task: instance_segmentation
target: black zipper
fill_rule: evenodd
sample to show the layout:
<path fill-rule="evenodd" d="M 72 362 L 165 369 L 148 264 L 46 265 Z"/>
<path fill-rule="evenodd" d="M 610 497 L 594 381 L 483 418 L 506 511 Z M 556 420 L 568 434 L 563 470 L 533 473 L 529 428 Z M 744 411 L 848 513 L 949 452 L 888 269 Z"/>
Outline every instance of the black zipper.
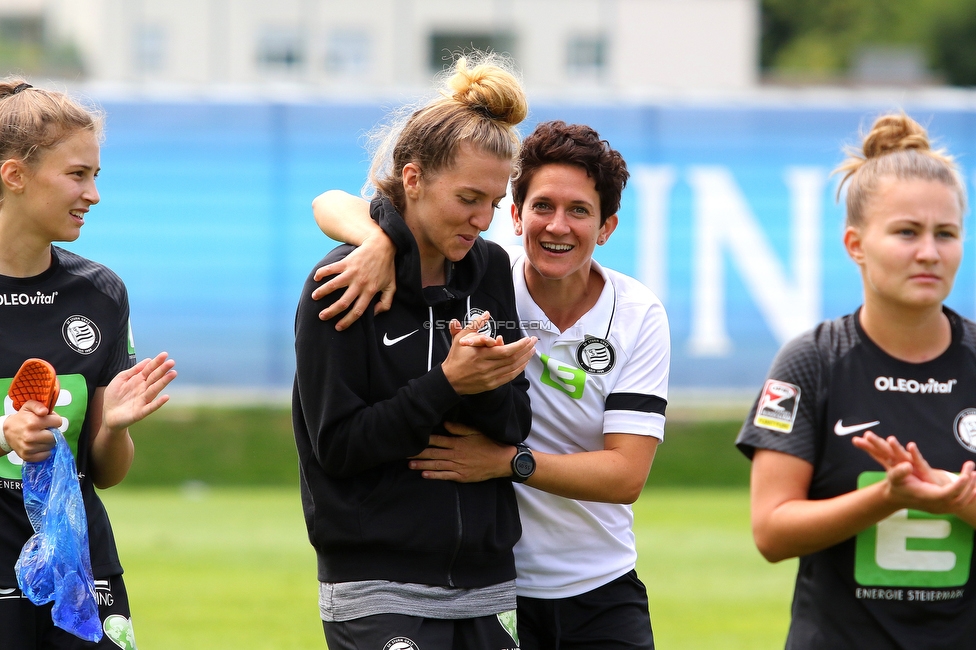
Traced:
<path fill-rule="evenodd" d="M 449 586 L 455 587 L 453 580 L 453 568 L 458 557 L 462 545 L 463 533 L 463 526 L 460 502 L 460 493 L 457 485 L 453 484 L 455 500 L 456 534 L 456 543 L 449 564 L 447 577 Z M 451 333 L 449 329 L 435 328 L 432 322 L 432 337 L 435 329 L 438 331 L 441 344 L 446 346 L 444 350 L 444 359 L 449 351 L 452 343 Z M 441 322 L 449 322 L 450 311 L 443 304 L 431 309 L 431 315 L 440 317 Z M 445 287 L 445 291 L 450 297 L 454 296 Z"/>
<path fill-rule="evenodd" d="M 455 546 L 449 566 L 448 575 L 448 583 L 450 587 L 455 587 L 453 580 L 453 568 L 461 547 L 463 534 L 463 525 L 460 504 L 460 496 L 457 486 L 454 486 L 455 495 L 456 517 L 456 527 L 457 537 Z"/>

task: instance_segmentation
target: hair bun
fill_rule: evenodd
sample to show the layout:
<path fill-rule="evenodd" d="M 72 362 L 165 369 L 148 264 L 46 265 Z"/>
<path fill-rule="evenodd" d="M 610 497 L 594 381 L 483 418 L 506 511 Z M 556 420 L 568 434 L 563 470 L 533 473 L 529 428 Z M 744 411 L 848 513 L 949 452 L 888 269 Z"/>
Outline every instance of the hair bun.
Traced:
<path fill-rule="evenodd" d="M 933 181 L 942 183 L 956 193 L 961 215 L 965 210 L 966 198 L 965 187 L 952 157 L 943 149 L 933 150 L 926 129 L 904 112 L 884 115 L 876 119 L 860 148 L 851 146 L 844 148 L 849 157 L 833 171 L 843 175 L 836 192 L 839 199 L 843 188 L 847 187 L 847 211 L 846 222 L 848 226 L 860 227 L 864 223 L 866 204 L 882 187 L 879 182 L 884 179 Z"/>
<path fill-rule="evenodd" d="M 516 75 L 502 68 L 496 55 L 486 54 L 481 61 L 472 62 L 465 56 L 459 57 L 455 64 L 454 73 L 446 81 L 450 92 L 446 94 L 455 101 L 482 110 L 491 118 L 509 126 L 517 125 L 526 118 L 528 111 L 527 101 Z"/>
<path fill-rule="evenodd" d="M 927 132 L 921 125 L 906 114 L 902 113 L 883 116 L 877 119 L 863 142 L 863 154 L 866 159 L 876 158 L 891 152 L 913 149 L 927 152 L 931 148 Z"/>

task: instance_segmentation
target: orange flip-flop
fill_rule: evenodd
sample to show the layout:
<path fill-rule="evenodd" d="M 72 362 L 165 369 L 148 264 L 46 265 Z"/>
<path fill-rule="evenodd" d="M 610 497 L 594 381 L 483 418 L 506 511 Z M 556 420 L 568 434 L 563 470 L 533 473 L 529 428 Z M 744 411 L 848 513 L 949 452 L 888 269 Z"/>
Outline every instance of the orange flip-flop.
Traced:
<path fill-rule="evenodd" d="M 50 410 L 54 409 L 60 390 L 60 386 L 55 370 L 51 364 L 41 359 L 32 358 L 25 361 L 14 377 L 7 394 L 12 400 L 14 409 L 19 411 L 27 401 L 35 400 L 45 405 Z"/>

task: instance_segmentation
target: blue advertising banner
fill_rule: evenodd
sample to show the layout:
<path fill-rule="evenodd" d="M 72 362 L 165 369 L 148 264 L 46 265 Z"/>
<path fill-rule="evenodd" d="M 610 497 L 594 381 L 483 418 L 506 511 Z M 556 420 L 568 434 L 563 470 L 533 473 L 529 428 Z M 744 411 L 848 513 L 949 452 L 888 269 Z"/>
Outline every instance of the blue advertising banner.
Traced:
<path fill-rule="evenodd" d="M 860 277 L 842 247 L 843 207 L 835 201 L 838 179 L 830 173 L 880 112 L 902 108 L 928 127 L 937 143 L 957 155 L 970 187 L 976 150 L 976 109 L 931 106 L 837 105 L 552 105 L 533 105 L 526 133 L 539 121 L 553 119 L 590 124 L 626 157 L 632 176 L 623 198 L 618 230 L 596 254 L 600 263 L 639 278 L 662 297 L 669 313 L 672 336 L 672 387 L 720 389 L 757 388 L 778 346 L 819 321 L 853 311 L 860 302 Z M 141 357 L 165 348 L 178 360 L 182 385 L 281 389 L 290 385 L 294 366 L 292 336 L 294 311 L 304 279 L 334 243 L 319 233 L 311 217 L 310 200 L 325 189 L 338 188 L 358 194 L 367 174 L 364 135 L 383 118 L 386 106 L 378 104 L 287 104 L 103 102 L 108 115 L 100 178 L 101 204 L 93 209 L 80 239 L 67 247 L 116 269 L 129 286 L 135 340 Z M 970 318 L 976 314 L 972 242 L 967 235 L 964 261 L 948 304 Z M 488 235 L 506 243 L 513 241 L 507 209 L 501 208 Z"/>

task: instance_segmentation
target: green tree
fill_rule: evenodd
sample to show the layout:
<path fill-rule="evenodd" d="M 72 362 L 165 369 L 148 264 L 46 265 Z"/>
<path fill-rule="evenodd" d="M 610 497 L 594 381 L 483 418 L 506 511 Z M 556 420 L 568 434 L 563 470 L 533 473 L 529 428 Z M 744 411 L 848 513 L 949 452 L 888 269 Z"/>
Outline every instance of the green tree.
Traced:
<path fill-rule="evenodd" d="M 946 12 L 936 21 L 933 31 L 932 50 L 934 66 L 943 72 L 948 83 L 961 86 L 976 86 L 976 4 L 965 3 L 954 12 Z"/>
<path fill-rule="evenodd" d="M 953 83 L 976 83 L 959 81 L 976 77 L 957 76 L 954 70 L 976 65 L 964 62 L 976 59 L 976 4 L 971 0 L 761 0 L 762 22 L 761 63 L 764 72 L 787 76 L 837 77 L 849 70 L 861 48 L 873 46 L 917 46 L 934 72 L 942 73 Z"/>
<path fill-rule="evenodd" d="M 73 44 L 54 40 L 47 32 L 42 18 L 35 16 L 8 16 L 0 18 L 0 69 L 5 73 L 25 74 L 33 77 L 39 75 L 67 78 L 77 78 L 82 76 L 84 71 L 79 53 Z"/>

